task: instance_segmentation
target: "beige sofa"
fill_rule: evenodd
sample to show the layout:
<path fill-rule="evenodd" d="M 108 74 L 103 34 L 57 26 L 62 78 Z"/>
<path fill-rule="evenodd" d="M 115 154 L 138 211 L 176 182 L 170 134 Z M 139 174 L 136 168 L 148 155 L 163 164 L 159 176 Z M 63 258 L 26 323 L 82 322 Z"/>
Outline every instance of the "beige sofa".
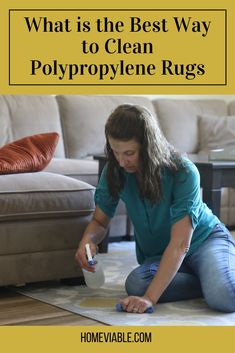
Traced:
<path fill-rule="evenodd" d="M 40 133 L 56 131 L 60 136 L 54 157 L 49 166 L 41 172 L 0 175 L 0 286 L 50 280 L 56 280 L 81 277 L 83 273 L 74 259 L 75 252 L 84 230 L 90 219 L 94 208 L 94 188 L 98 180 L 98 163 L 90 157 L 95 153 L 103 153 L 103 126 L 108 115 L 114 107 L 125 100 L 135 103 L 139 102 L 151 105 L 147 100 L 135 98 L 113 98 L 81 96 L 63 96 L 8 95 L 0 97 L 0 147 L 26 136 Z M 120 205 L 117 214 L 111 225 L 110 235 L 124 236 L 127 232 L 127 216 L 123 205 Z"/>
<path fill-rule="evenodd" d="M 0 196 L 1 200 L 0 217 L 0 285 L 19 284 L 23 283 L 77 277 L 81 276 L 81 270 L 74 260 L 74 254 L 85 227 L 90 219 L 94 208 L 93 195 L 98 179 L 98 164 L 91 158 L 95 154 L 104 153 L 104 124 L 111 111 L 118 105 L 122 103 L 130 103 L 144 105 L 153 112 L 158 120 L 167 138 L 178 148 L 182 151 L 190 153 L 198 153 L 200 144 L 199 133 L 198 116 L 205 114 L 216 116 L 235 115 L 235 101 L 228 105 L 222 100 L 213 100 L 199 101 L 187 100 L 183 101 L 168 99 L 151 101 L 145 97 L 120 96 L 58 95 L 60 96 L 10 95 L 0 97 L 0 147 L 11 141 L 30 135 L 45 132 L 55 131 L 59 133 L 60 139 L 54 157 L 50 163 L 42 172 L 5 175 L 0 175 Z M 120 203 L 116 215 L 112 221 L 109 234 L 110 238 L 122 237 L 131 233 L 131 228 L 124 205 Z M 225 189 L 222 200 L 222 220 L 229 225 L 235 225 L 235 198 L 234 191 L 228 193 Z"/>

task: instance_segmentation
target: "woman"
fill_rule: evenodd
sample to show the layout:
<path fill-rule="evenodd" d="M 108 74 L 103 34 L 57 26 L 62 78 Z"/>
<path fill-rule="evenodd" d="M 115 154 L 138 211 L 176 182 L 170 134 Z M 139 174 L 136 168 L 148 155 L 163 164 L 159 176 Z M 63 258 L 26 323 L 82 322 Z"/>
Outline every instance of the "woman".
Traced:
<path fill-rule="evenodd" d="M 142 313 L 149 307 L 158 302 L 163 302 L 190 299 L 203 296 L 210 308 L 224 312 L 235 312 L 235 244 L 229 231 L 202 201 L 200 195 L 200 179 L 198 171 L 194 164 L 186 158 L 181 157 L 167 141 L 162 134 L 155 119 L 148 110 L 143 107 L 125 104 L 116 108 L 109 118 L 105 126 L 107 163 L 102 173 L 95 195 L 96 207 L 93 218 L 85 232 L 76 254 L 76 258 L 82 267 L 92 272 L 95 268 L 88 265 L 85 253 L 85 243 L 90 243 L 93 255 L 96 251 L 96 246 L 103 238 L 110 220 L 113 216 L 119 199 L 123 200 L 126 205 L 127 211 L 133 223 L 135 231 L 136 253 L 139 266 L 130 273 L 125 284 L 128 296 L 120 302 L 126 312 Z"/>

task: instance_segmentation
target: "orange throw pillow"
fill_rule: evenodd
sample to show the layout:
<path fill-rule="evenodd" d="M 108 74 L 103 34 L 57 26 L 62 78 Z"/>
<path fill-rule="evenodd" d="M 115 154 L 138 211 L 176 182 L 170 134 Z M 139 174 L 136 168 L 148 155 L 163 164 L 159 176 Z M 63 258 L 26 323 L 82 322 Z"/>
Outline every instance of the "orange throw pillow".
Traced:
<path fill-rule="evenodd" d="M 59 134 L 55 132 L 50 133 L 45 133 L 29 136 L 13 142 L 6 145 L 0 148 L 0 174 L 7 174 L 20 173 L 35 172 L 40 171 L 46 167 L 52 158 L 59 139 Z"/>

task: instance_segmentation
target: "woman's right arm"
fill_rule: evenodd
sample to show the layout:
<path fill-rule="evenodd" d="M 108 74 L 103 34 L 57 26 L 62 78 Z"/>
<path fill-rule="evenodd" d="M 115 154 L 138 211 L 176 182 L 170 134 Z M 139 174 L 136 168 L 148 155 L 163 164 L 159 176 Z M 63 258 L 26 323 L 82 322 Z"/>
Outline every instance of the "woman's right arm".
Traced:
<path fill-rule="evenodd" d="M 77 260 L 81 267 L 89 271 L 94 271 L 94 266 L 89 266 L 88 263 L 85 250 L 85 244 L 89 242 L 92 256 L 96 255 L 97 249 L 97 245 L 102 241 L 106 234 L 110 219 L 97 205 L 96 207 L 92 219 L 88 225 L 79 244 L 78 248 L 75 255 L 75 259 Z"/>

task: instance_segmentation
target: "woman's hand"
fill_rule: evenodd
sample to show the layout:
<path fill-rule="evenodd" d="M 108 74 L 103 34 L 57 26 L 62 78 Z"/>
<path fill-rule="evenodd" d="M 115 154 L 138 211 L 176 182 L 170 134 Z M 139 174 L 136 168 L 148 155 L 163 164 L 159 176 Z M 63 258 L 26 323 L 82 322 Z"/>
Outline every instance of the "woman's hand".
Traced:
<path fill-rule="evenodd" d="M 138 296 L 129 296 L 119 302 L 121 303 L 123 309 L 127 312 L 130 313 L 144 313 L 146 309 L 152 306 L 153 306 L 153 304 L 150 299 L 145 296 L 140 297 Z"/>
<path fill-rule="evenodd" d="M 93 272 L 95 271 L 95 266 L 89 266 L 88 261 L 86 254 L 85 245 L 89 243 L 92 257 L 96 255 L 97 251 L 97 245 L 104 237 L 109 223 L 109 219 L 101 209 L 97 205 L 91 221 L 88 225 L 85 231 L 82 239 L 77 250 L 75 255 L 75 259 L 80 265 L 80 266 L 88 271 Z"/>
<path fill-rule="evenodd" d="M 80 266 L 90 272 L 94 272 L 95 270 L 95 265 L 89 265 L 88 260 L 86 255 L 85 244 L 88 243 L 89 243 L 92 256 L 92 257 L 96 254 L 97 250 L 97 246 L 94 243 L 86 241 L 82 241 L 79 246 L 75 255 L 75 256 L 76 261 L 80 264 Z"/>
<path fill-rule="evenodd" d="M 109 222 L 109 219 L 103 211 L 97 206 L 96 206 L 94 214 L 92 219 L 88 225 L 85 231 L 81 241 L 75 255 L 75 259 L 79 264 L 83 268 L 88 271 L 93 272 L 95 271 L 95 266 L 90 266 L 88 263 L 86 253 L 85 244 L 89 243 L 92 257 L 96 255 L 98 249 L 96 244 L 99 244 L 104 237 L 106 233 Z"/>

